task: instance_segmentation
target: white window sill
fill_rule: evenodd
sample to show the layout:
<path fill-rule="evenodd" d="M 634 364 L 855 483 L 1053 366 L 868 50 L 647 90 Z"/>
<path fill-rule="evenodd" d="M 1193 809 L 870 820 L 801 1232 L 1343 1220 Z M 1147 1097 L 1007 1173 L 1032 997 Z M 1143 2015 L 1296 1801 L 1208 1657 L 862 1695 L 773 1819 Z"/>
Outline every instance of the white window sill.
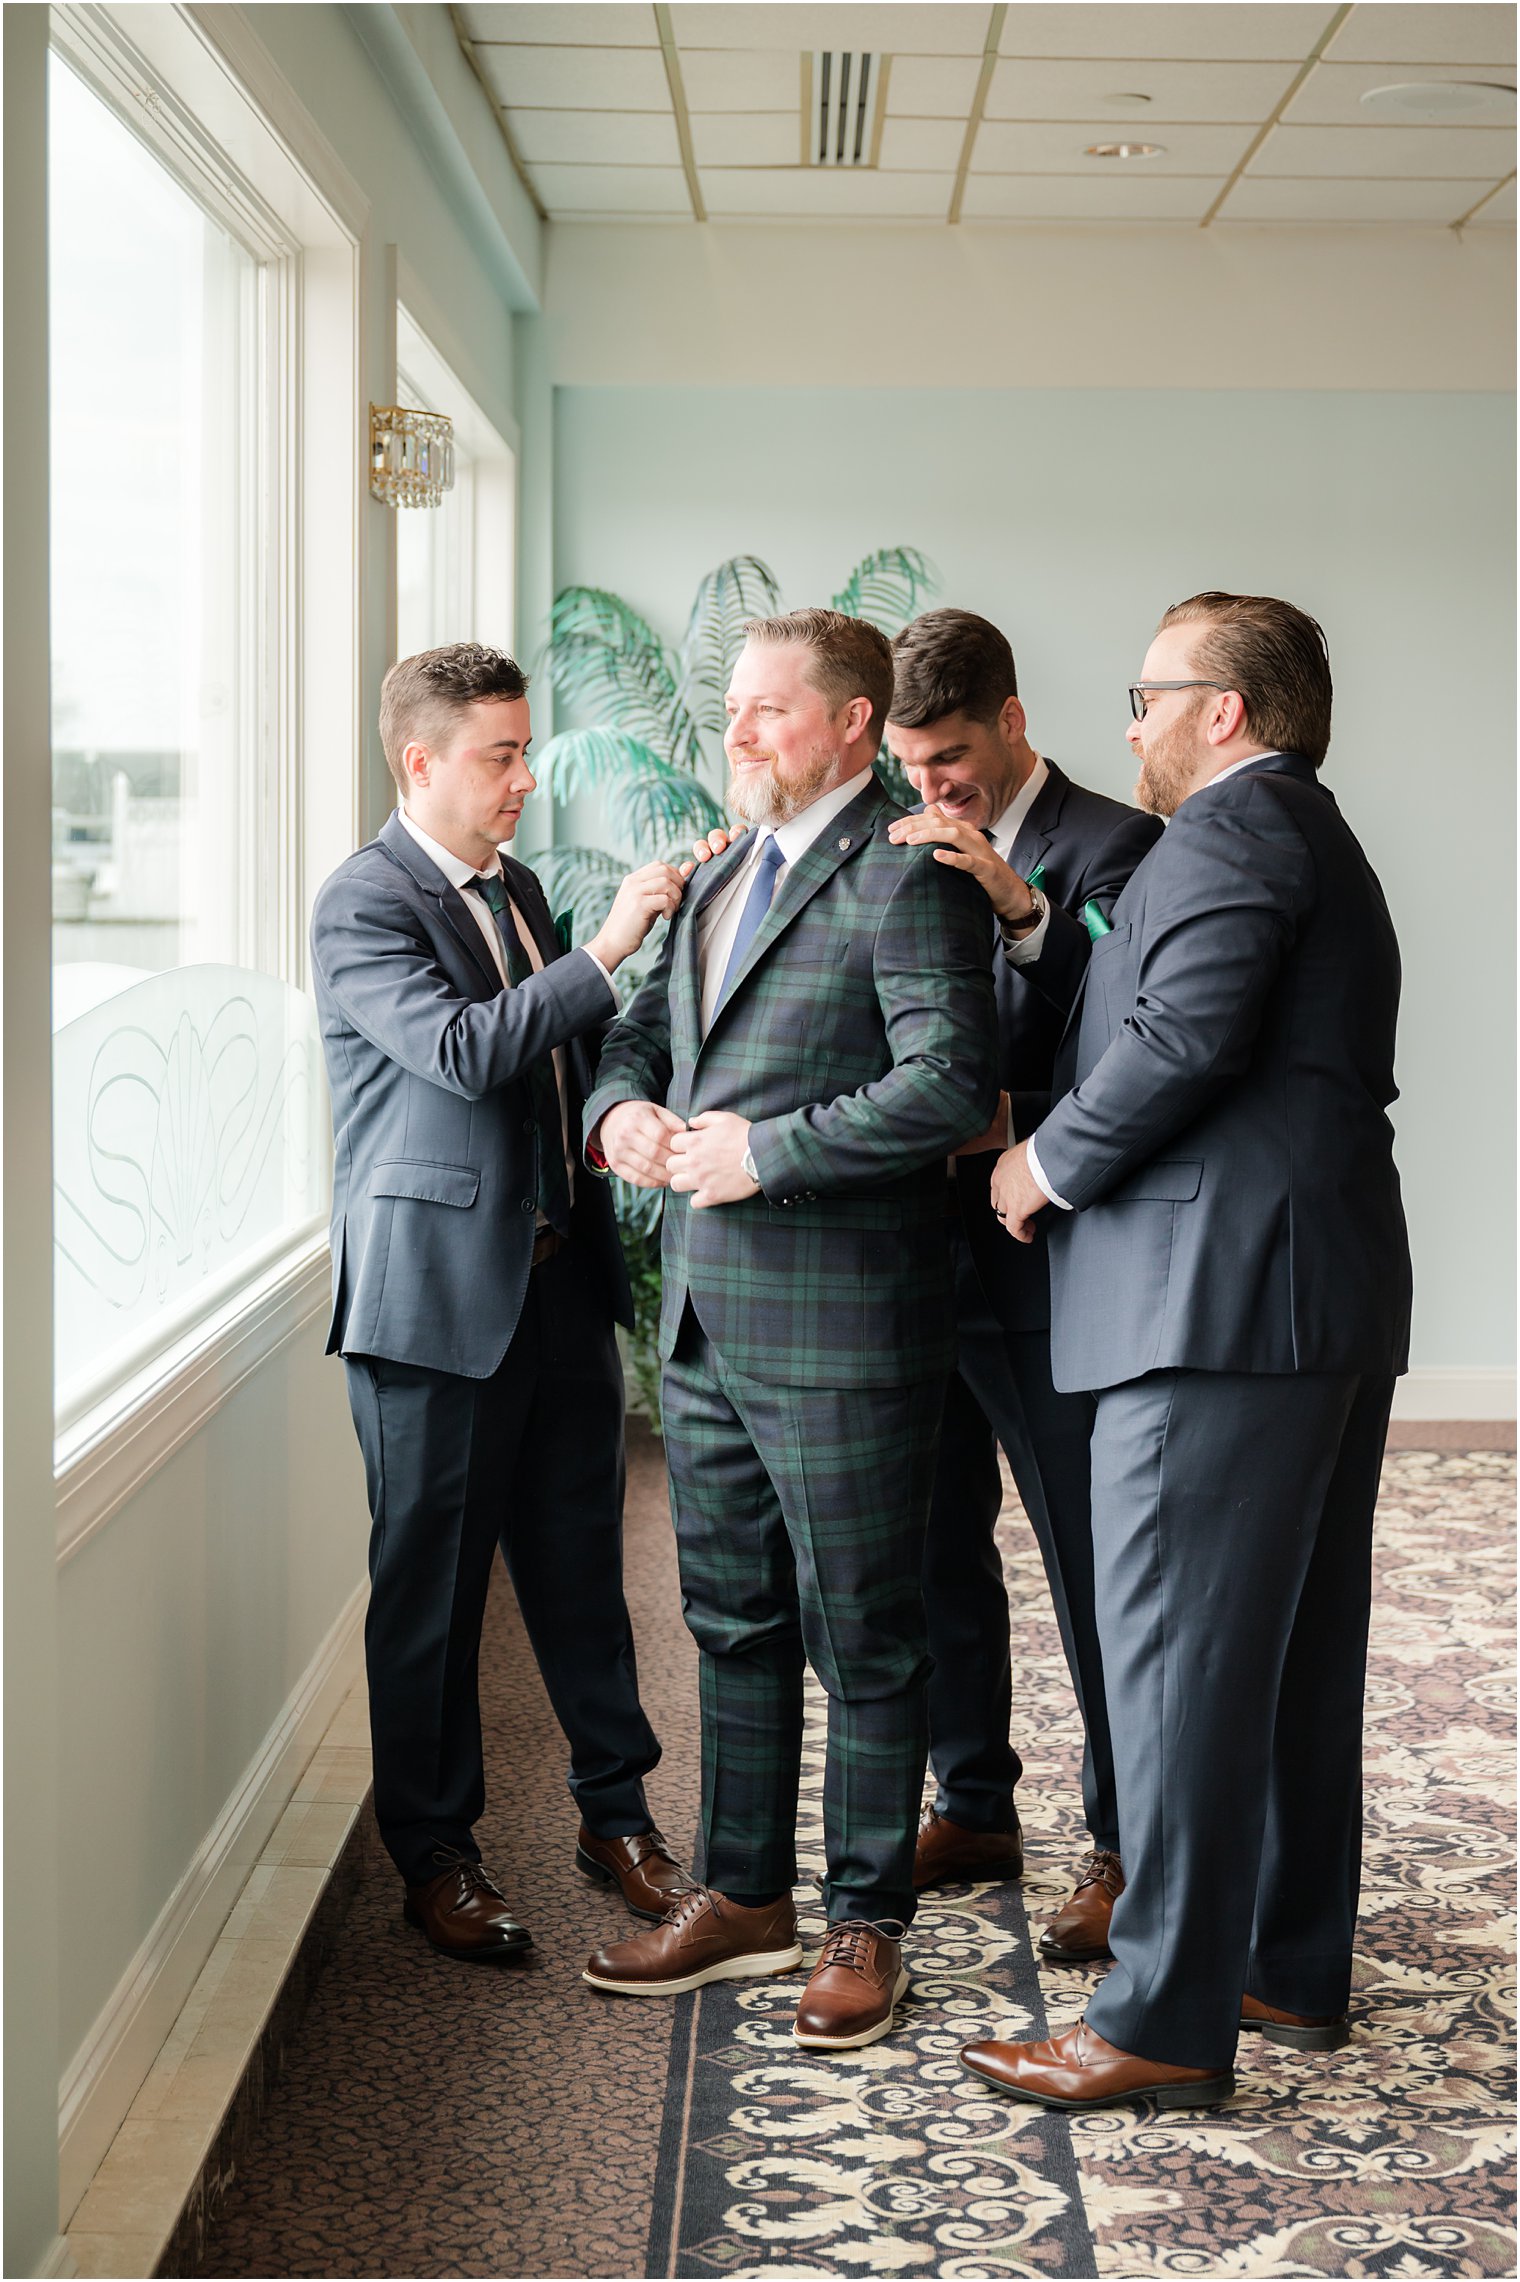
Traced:
<path fill-rule="evenodd" d="M 65 1563 L 276 1349 L 330 1305 L 330 1256 L 325 1230 L 285 1254 L 252 1283 L 243 1285 L 215 1314 L 201 1319 L 182 1339 L 64 1431 L 55 1444 L 57 1559 Z"/>

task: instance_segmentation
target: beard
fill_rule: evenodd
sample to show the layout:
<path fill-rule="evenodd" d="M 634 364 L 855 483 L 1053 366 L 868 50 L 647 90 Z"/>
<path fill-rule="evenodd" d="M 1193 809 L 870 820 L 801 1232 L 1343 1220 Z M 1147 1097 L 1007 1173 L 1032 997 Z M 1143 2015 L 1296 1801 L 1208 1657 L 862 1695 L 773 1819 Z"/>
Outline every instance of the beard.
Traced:
<path fill-rule="evenodd" d="M 1196 701 L 1188 712 L 1148 740 L 1142 740 L 1141 770 L 1135 789 L 1136 802 L 1144 811 L 1165 819 L 1172 817 L 1195 786 L 1199 750 L 1194 726 L 1203 707 Z"/>
<path fill-rule="evenodd" d="M 725 802 L 730 812 L 750 827 L 772 828 L 789 820 L 813 802 L 827 788 L 836 771 L 839 756 L 834 749 L 816 745 L 810 749 L 802 765 L 784 780 L 777 773 L 775 755 L 767 756 L 763 770 L 752 765 L 741 778 L 737 772 L 731 775 Z"/>

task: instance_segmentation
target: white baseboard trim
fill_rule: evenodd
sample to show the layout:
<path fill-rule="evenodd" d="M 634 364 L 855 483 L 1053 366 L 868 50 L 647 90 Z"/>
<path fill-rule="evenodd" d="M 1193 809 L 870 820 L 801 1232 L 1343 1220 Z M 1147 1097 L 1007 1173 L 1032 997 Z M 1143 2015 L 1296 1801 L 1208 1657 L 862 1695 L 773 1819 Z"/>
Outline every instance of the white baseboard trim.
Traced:
<path fill-rule="evenodd" d="M 368 1585 L 355 1590 L 60 2081 L 60 2226 L 67 2226 L 210 1955 L 232 1908 L 341 1702 L 363 1673 L 363 1621 Z"/>
<path fill-rule="evenodd" d="M 1400 1420 L 1513 1420 L 1516 1416 L 1516 1371 L 1512 1368 L 1433 1368 L 1413 1369 L 1397 1383 L 1392 1415 Z"/>
<path fill-rule="evenodd" d="M 77 2267 L 71 2250 L 64 2235 L 60 2233 L 54 2237 L 37 2264 L 36 2273 L 39 2278 L 72 2277 L 77 2274 Z"/>

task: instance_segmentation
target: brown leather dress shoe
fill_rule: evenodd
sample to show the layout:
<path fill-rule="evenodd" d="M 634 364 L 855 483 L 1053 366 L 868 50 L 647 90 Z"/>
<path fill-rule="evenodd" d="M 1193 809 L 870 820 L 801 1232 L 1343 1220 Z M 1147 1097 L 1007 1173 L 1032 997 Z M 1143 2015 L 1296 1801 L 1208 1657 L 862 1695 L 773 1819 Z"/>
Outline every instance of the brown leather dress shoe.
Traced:
<path fill-rule="evenodd" d="M 659 1831 L 652 1827 L 645 1833 L 608 1839 L 595 1838 L 583 1823 L 578 1834 L 574 1863 L 583 1875 L 604 1885 L 617 1885 L 630 1912 L 650 1924 L 660 1923 L 676 1899 L 694 1884 L 690 1876 L 671 1855 Z"/>
<path fill-rule="evenodd" d="M 419 1928 L 440 1953 L 466 1961 L 495 1962 L 519 1956 L 533 1946 L 530 1932 L 514 1920 L 505 1898 L 477 1860 L 461 1855 L 446 1857 L 441 1849 L 437 1858 L 449 1864 L 435 1879 L 406 1886 L 404 1913 L 407 1922 Z"/>
<path fill-rule="evenodd" d="M 831 1925 L 798 2006 L 792 2035 L 800 2045 L 820 2049 L 851 2049 L 871 2044 L 891 2032 L 896 2005 L 908 1988 L 909 1978 L 902 1966 L 900 1942 L 907 1928 L 899 1921 L 845 1920 Z"/>
<path fill-rule="evenodd" d="M 791 1894 L 761 1909 L 743 1909 L 718 1892 L 693 1883 L 671 1905 L 660 1925 L 621 1943 L 605 1945 L 594 1952 L 581 1978 L 597 1989 L 634 1996 L 674 1996 L 712 1981 L 784 1974 L 796 1969 L 803 1959 Z"/>
<path fill-rule="evenodd" d="M 929 1807 L 919 1826 L 912 1877 L 915 1892 L 948 1880 L 994 1881 L 1019 1879 L 1023 1869 L 1023 1840 L 1017 1816 L 1010 1831 L 985 1832 L 968 1829 Z"/>
<path fill-rule="evenodd" d="M 1049 1961 L 1081 1963 L 1109 1958 L 1109 1930 L 1113 1906 L 1126 1885 L 1119 1854 L 1095 1849 L 1082 1865 L 1073 1892 L 1038 1939 L 1039 1953 Z"/>
<path fill-rule="evenodd" d="M 1326 2051 L 1339 2049 L 1350 2041 L 1351 2032 L 1347 2016 L 1303 2016 L 1270 2006 L 1246 1993 L 1241 2000 L 1240 2029 L 1258 2032 L 1270 2042 L 1303 2051 Z"/>
<path fill-rule="evenodd" d="M 967 2069 L 1018 2100 L 1052 2109 L 1085 2111 L 1144 2101 L 1166 2109 L 1217 2106 L 1234 2092 L 1234 2072 L 1177 2067 L 1126 2054 L 1106 2042 L 1082 2021 L 1052 2040 L 1026 2044 L 989 2041 L 966 2045 L 959 2056 Z"/>

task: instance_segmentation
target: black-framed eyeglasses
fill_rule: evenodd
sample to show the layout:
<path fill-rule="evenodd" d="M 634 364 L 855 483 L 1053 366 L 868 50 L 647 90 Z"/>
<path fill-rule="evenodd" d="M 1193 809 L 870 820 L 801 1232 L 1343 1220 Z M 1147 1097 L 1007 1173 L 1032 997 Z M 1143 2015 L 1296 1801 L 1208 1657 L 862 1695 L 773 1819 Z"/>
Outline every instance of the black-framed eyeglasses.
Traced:
<path fill-rule="evenodd" d="M 1130 685 L 1128 691 L 1134 719 L 1138 722 L 1145 718 L 1149 693 L 1169 692 L 1204 687 L 1222 691 L 1230 686 L 1204 680 L 1158 681 L 1145 684 Z"/>

